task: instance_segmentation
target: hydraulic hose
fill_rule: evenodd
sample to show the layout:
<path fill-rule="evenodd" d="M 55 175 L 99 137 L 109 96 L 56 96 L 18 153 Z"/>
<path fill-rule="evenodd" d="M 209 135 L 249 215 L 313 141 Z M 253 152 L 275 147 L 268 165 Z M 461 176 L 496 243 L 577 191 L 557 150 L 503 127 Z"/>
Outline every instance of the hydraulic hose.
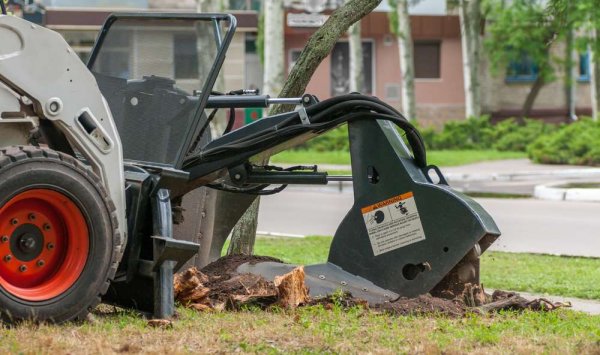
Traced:
<path fill-rule="evenodd" d="M 233 151 L 236 155 L 240 151 L 260 151 L 275 146 L 303 133 L 327 130 L 346 122 L 362 119 L 378 119 L 392 122 L 405 132 L 409 144 L 411 148 L 417 165 L 423 168 L 427 166 L 425 146 L 422 137 L 416 128 L 399 112 L 389 105 L 376 98 L 357 94 L 349 94 L 323 101 L 306 108 L 311 124 L 300 124 L 298 113 L 268 129 L 242 138 L 238 140 L 222 146 L 204 150 L 197 155 L 189 158 L 185 163 L 186 168 L 203 162 L 219 160 L 230 156 Z"/>

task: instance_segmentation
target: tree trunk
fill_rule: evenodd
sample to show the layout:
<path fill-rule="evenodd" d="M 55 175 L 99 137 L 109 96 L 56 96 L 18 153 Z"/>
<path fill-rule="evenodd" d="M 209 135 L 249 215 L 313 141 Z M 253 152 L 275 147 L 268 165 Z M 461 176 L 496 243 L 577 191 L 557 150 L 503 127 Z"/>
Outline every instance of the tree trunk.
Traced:
<path fill-rule="evenodd" d="M 578 53 L 575 49 L 574 37 L 574 33 L 573 29 L 567 29 L 567 34 L 565 50 L 565 55 L 566 59 L 565 62 L 565 82 L 566 86 L 565 88 L 567 107 L 569 119 L 573 121 L 577 120 L 576 111 L 576 92 L 578 72 L 578 67 L 576 63 L 578 63 Z"/>
<path fill-rule="evenodd" d="M 398 20 L 398 41 L 400 56 L 400 64 L 402 75 L 402 102 L 403 112 L 406 117 L 411 120 L 416 120 L 416 110 L 414 82 L 415 73 L 414 66 L 413 41 L 411 31 L 410 18 L 408 8 L 408 0 L 398 0 L 397 8 Z"/>
<path fill-rule="evenodd" d="M 600 67 L 598 64 L 598 57 L 596 51 L 600 46 L 598 46 L 597 31 L 598 30 L 594 29 L 591 37 L 593 42 L 593 46 L 588 46 L 588 50 L 590 57 L 589 63 L 590 77 L 590 84 L 592 112 L 592 116 L 593 120 L 597 121 L 599 116 L 600 90 Z"/>
<path fill-rule="evenodd" d="M 308 84 L 314 73 L 322 61 L 328 56 L 339 39 L 348 29 L 352 25 L 371 12 L 380 4 L 382 0 L 351 0 L 335 11 L 321 28 L 316 31 L 309 39 L 295 65 L 292 69 L 278 97 L 297 97 L 303 95 Z M 234 228 L 228 253 L 252 254 L 256 233 L 259 204 L 258 197 Z M 267 39 L 273 32 L 267 24 L 269 15 L 265 12 L 265 50 L 271 46 Z M 268 114 L 273 115 L 294 109 L 286 105 L 275 105 Z M 265 11 L 268 5 L 271 2 L 282 4 L 277 0 L 265 0 Z M 265 68 L 269 65 L 267 59 L 269 55 L 265 55 Z M 283 35 L 283 27 L 279 31 Z M 265 92 L 268 93 L 265 84 Z M 284 57 L 282 53 L 282 61 Z"/>
<path fill-rule="evenodd" d="M 284 80 L 284 60 L 285 56 L 284 49 L 284 16 L 283 5 L 280 0 L 265 0 L 264 5 L 264 13 L 265 17 L 264 30 L 264 56 L 265 60 L 264 67 L 264 78 L 263 82 L 264 86 L 264 94 L 273 96 L 277 96 L 281 90 Z"/>
<path fill-rule="evenodd" d="M 461 36 L 463 60 L 464 87 L 465 91 L 465 111 L 467 117 L 479 117 L 481 113 L 480 84 L 479 69 L 481 45 L 480 29 L 481 23 L 481 7 L 480 0 L 459 0 L 459 12 L 461 32 Z"/>
<path fill-rule="evenodd" d="M 237 223 L 232 232 L 231 238 L 227 254 L 230 255 L 239 254 L 248 255 L 252 255 L 256 237 L 257 229 L 258 212 L 259 210 L 260 198 L 257 197 Z"/>
<path fill-rule="evenodd" d="M 363 57 L 363 52 L 361 30 L 361 22 L 359 21 L 350 27 L 348 32 L 349 36 L 350 70 L 350 92 L 362 92 L 364 89 Z M 348 3 L 350 0 L 346 0 Z"/>
<path fill-rule="evenodd" d="M 545 84 L 544 76 L 539 73 L 529 92 L 523 105 L 520 116 L 518 120 L 519 123 L 522 124 L 524 123 L 524 119 L 529 117 L 536 99 L 540 91 Z"/>

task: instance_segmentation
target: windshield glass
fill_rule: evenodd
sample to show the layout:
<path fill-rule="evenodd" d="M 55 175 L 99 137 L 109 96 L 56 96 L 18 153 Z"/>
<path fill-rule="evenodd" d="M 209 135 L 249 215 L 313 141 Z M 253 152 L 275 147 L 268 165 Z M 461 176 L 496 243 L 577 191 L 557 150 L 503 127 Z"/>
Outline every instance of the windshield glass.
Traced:
<path fill-rule="evenodd" d="M 98 84 L 110 107 L 121 138 L 125 159 L 152 164 L 176 165 L 183 150 L 192 138 L 188 136 L 197 123 L 194 119 L 201 99 L 196 92 L 210 92 L 212 87 L 204 87 L 214 81 L 220 68 L 215 65 L 224 54 L 228 41 L 222 39 L 231 36 L 227 31 L 230 21 L 208 15 L 190 15 L 186 17 L 159 17 L 153 14 L 146 17 L 133 17 L 125 15 L 109 22 L 107 30 L 92 54 L 89 65 L 97 80 Z"/>
<path fill-rule="evenodd" d="M 124 79 L 142 79 L 148 76 L 158 76 L 174 80 L 179 88 L 189 91 L 200 90 L 208 77 L 216 57 L 219 46 L 217 38 L 215 23 L 209 19 L 196 20 L 188 19 L 126 19 L 119 19 L 112 24 L 102 43 L 91 69 L 96 73 Z"/>

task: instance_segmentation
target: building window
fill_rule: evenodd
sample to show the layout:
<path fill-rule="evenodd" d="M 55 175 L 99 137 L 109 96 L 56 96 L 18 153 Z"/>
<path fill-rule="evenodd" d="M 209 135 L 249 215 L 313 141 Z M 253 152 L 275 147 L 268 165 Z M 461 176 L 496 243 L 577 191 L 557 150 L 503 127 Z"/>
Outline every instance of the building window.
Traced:
<path fill-rule="evenodd" d="M 261 10 L 261 0 L 230 0 L 229 7 L 230 10 L 234 10 L 259 11 Z"/>
<path fill-rule="evenodd" d="M 330 69 L 331 81 L 331 95 L 336 96 L 346 94 L 350 92 L 350 73 L 349 42 L 338 42 L 335 46 L 331 54 L 331 65 Z M 368 41 L 362 42 L 363 50 L 363 80 L 364 86 L 360 92 L 364 94 L 373 94 L 373 51 L 374 47 L 372 42 Z M 294 57 L 290 58 L 295 62 Z"/>
<path fill-rule="evenodd" d="M 437 79 L 441 78 L 441 71 L 440 67 L 441 57 L 440 41 L 414 41 L 414 56 L 415 78 L 420 79 Z"/>
<path fill-rule="evenodd" d="M 511 61 L 508 66 L 507 70 L 506 81 L 509 82 L 522 82 L 535 81 L 538 75 L 539 69 L 532 58 L 526 54 L 522 54 L 520 59 Z"/>
<path fill-rule="evenodd" d="M 199 68 L 197 42 L 197 36 L 194 34 L 189 34 L 176 34 L 174 37 L 174 63 L 175 79 L 198 79 L 199 75 Z"/>
<path fill-rule="evenodd" d="M 579 76 L 578 80 L 581 81 L 590 81 L 590 52 L 586 52 L 579 55 Z"/>

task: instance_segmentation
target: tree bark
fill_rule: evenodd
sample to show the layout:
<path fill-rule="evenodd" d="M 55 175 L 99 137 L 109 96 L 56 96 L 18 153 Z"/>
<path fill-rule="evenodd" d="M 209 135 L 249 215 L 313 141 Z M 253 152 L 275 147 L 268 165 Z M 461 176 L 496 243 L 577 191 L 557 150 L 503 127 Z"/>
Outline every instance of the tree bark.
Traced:
<path fill-rule="evenodd" d="M 322 27 L 318 30 L 310 37 L 294 67 L 293 67 L 281 92 L 279 97 L 295 97 L 303 95 L 306 88 L 314 73 L 320 64 L 330 53 L 340 37 L 347 31 L 349 27 L 371 12 L 380 4 L 382 0 L 351 0 L 334 12 Z M 284 105 L 279 105 L 270 110 L 271 115 L 288 111 L 294 108 Z"/>
<path fill-rule="evenodd" d="M 406 117 L 411 120 L 416 120 L 416 105 L 414 83 L 415 74 L 414 65 L 413 43 L 411 31 L 410 18 L 408 8 L 408 0 L 398 0 L 397 6 L 398 22 L 398 41 L 400 57 L 400 64 L 402 76 L 402 102 L 403 112 Z"/>
<path fill-rule="evenodd" d="M 354 25 L 350 26 L 348 33 L 349 34 L 350 72 L 350 92 L 362 92 L 364 89 L 363 57 L 363 52 L 361 30 L 361 21 L 357 21 Z M 349 2 L 350 0 L 345 1 Z"/>
<path fill-rule="evenodd" d="M 284 60 L 285 56 L 284 49 L 284 12 L 282 0 L 265 0 L 264 3 L 264 56 L 265 60 L 264 65 L 264 77 L 263 82 L 264 86 L 263 90 L 265 94 L 275 96 L 279 94 L 283 85 L 284 79 Z"/>
<path fill-rule="evenodd" d="M 543 75 L 539 74 L 538 75 L 529 92 L 523 105 L 520 116 L 518 120 L 519 123 L 522 124 L 524 123 L 524 119 L 529 117 L 536 99 L 543 86 L 545 85 L 545 80 Z"/>
<path fill-rule="evenodd" d="M 595 28 L 592 32 L 591 38 L 593 42 L 593 46 L 588 46 L 588 50 L 590 57 L 589 63 L 590 77 L 590 81 L 592 113 L 592 117 L 594 121 L 597 121 L 599 117 L 600 89 L 600 67 L 598 64 L 598 57 L 596 51 L 597 48 L 599 48 L 597 41 L 597 31 Z"/>
<path fill-rule="evenodd" d="M 576 97 L 577 80 L 579 71 L 576 63 L 578 63 L 578 51 L 575 50 L 575 45 L 574 30 L 570 28 L 566 30 L 567 34 L 565 52 L 566 61 L 565 62 L 565 83 L 566 85 L 565 90 L 568 114 L 570 120 L 577 120 L 576 111 L 577 95 Z"/>
<path fill-rule="evenodd" d="M 465 109 L 466 117 L 479 117 L 481 113 L 480 84 L 479 70 L 481 46 L 480 28 L 481 24 L 481 5 L 480 0 L 459 0 L 459 14 L 460 20 L 463 63 L 464 86 L 465 92 Z"/>
<path fill-rule="evenodd" d="M 310 80 L 323 59 L 328 56 L 339 39 L 348 29 L 352 25 L 371 12 L 380 4 L 382 0 L 351 0 L 335 11 L 321 28 L 316 31 L 309 39 L 295 65 L 292 69 L 278 97 L 297 97 L 303 95 Z M 258 213 L 260 201 L 258 197 L 237 224 L 233 231 L 228 254 L 252 254 L 256 236 Z M 273 115 L 288 111 L 294 108 L 287 105 L 275 105 L 268 114 Z M 270 46 L 267 38 L 273 32 L 267 24 L 269 15 L 265 13 L 265 47 L 267 51 Z M 266 0 L 265 5 L 265 11 L 269 2 L 282 3 L 278 0 Z M 268 55 L 265 55 L 265 68 L 269 65 L 267 61 Z M 279 31 L 283 36 L 283 27 Z M 285 56 L 282 54 L 282 61 Z M 265 84 L 265 92 L 267 93 Z"/>

